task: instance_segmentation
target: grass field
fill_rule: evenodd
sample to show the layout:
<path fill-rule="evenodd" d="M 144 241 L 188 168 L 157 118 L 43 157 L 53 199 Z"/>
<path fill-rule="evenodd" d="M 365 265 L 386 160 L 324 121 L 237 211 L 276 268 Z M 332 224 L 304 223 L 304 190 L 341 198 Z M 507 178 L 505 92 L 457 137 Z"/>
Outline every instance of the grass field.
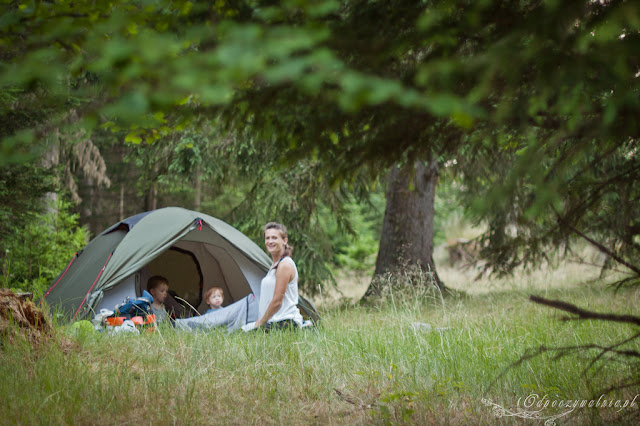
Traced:
<path fill-rule="evenodd" d="M 445 268 L 439 271 L 447 284 L 458 291 L 456 296 L 416 299 L 406 293 L 388 296 L 385 303 L 367 307 L 335 301 L 335 294 L 325 293 L 316 300 L 324 303 L 322 324 L 317 330 L 265 334 L 182 333 L 166 328 L 155 334 L 125 335 L 80 334 L 76 348 L 64 351 L 53 345 L 37 351 L 26 345 L 5 345 L 0 355 L 1 424 L 496 424 L 539 424 L 555 418 L 555 424 L 635 423 L 640 404 L 640 388 L 634 387 L 601 396 L 600 390 L 638 373 L 638 363 L 605 355 L 590 368 L 586 367 L 599 351 L 580 351 L 555 360 L 551 351 L 508 368 L 530 349 L 597 343 L 607 347 L 633 335 L 637 330 L 631 326 L 594 321 L 559 322 L 560 312 L 528 302 L 529 293 L 567 301 L 584 308 L 598 311 L 637 314 L 638 290 L 624 290 L 616 293 L 596 279 L 599 270 L 581 265 L 565 265 L 557 270 L 541 271 L 504 280 L 486 279 L 472 281 L 473 271 L 460 272 Z M 352 278 L 341 283 L 343 293 L 354 298 L 367 287 Z M 602 407 L 604 399 L 627 407 Z M 635 341 L 618 348 L 640 350 Z M 557 406 L 577 401 L 575 409 Z M 416 328 L 415 323 L 429 324 Z"/>

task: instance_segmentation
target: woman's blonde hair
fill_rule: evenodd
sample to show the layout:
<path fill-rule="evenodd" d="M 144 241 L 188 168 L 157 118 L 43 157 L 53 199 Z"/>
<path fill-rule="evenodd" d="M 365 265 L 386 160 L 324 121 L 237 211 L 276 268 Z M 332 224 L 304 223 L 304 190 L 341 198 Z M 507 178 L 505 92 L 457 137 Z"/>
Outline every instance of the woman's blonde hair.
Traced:
<path fill-rule="evenodd" d="M 277 229 L 280 233 L 281 237 L 284 239 L 288 239 L 288 235 L 286 227 L 282 224 L 277 222 L 268 222 L 264 227 L 263 234 L 263 238 L 265 235 L 267 230 L 272 229 Z M 293 247 L 286 243 L 285 242 L 284 255 L 291 257 L 293 252 Z"/>

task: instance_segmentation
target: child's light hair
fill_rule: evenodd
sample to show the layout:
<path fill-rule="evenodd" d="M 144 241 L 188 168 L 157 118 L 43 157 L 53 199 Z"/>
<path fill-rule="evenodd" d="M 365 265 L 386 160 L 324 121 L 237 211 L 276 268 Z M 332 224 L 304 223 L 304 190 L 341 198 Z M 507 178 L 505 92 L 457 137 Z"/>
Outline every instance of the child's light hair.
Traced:
<path fill-rule="evenodd" d="M 223 300 L 224 300 L 224 292 L 222 288 L 218 287 L 211 287 L 206 291 L 204 299 L 207 304 L 209 303 L 209 300 L 211 296 L 214 292 L 219 291 L 221 295 Z"/>

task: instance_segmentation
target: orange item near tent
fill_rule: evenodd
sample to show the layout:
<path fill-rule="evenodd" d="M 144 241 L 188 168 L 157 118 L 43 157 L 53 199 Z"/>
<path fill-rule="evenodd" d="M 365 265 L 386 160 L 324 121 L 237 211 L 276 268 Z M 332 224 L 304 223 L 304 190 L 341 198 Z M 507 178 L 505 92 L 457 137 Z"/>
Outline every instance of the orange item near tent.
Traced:
<path fill-rule="evenodd" d="M 107 320 L 107 324 L 111 326 L 117 326 L 122 325 L 126 317 L 109 317 L 105 320 Z"/>

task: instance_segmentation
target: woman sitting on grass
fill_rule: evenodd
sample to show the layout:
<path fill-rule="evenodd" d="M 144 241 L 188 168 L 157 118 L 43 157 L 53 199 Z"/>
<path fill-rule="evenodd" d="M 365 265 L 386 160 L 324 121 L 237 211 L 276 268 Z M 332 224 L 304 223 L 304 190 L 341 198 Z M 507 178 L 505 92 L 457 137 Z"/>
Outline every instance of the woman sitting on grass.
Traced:
<path fill-rule="evenodd" d="M 265 331 L 289 327 L 297 328 L 302 326 L 303 319 L 297 306 L 298 302 L 298 273 L 295 263 L 291 257 L 293 248 L 288 245 L 288 238 L 286 226 L 275 222 L 265 224 L 264 231 L 265 244 L 268 252 L 272 256 L 273 263 L 266 276 L 262 279 L 258 318 L 255 324 L 255 328 L 264 327 Z"/>

